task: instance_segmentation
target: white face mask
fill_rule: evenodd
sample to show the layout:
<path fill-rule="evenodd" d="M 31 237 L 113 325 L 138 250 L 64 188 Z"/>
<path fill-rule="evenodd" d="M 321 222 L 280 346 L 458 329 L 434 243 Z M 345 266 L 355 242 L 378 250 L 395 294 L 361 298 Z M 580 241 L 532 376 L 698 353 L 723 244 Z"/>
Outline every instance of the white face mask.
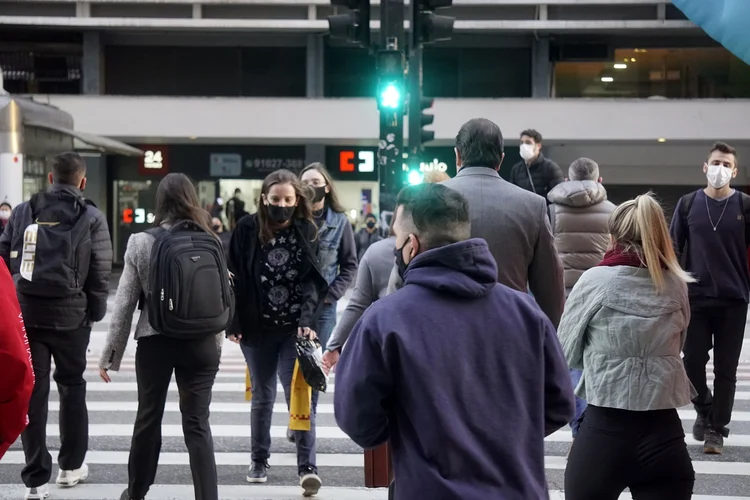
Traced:
<path fill-rule="evenodd" d="M 7 220 L 9 219 L 11 215 L 11 211 L 9 210 L 0 210 L 0 220 Z"/>
<path fill-rule="evenodd" d="M 520 147 L 520 154 L 522 158 L 526 161 L 528 161 L 533 158 L 536 154 L 535 146 L 528 144 L 522 144 Z"/>
<path fill-rule="evenodd" d="M 710 185 L 715 189 L 719 189 L 725 186 L 730 182 L 733 173 L 733 169 L 719 165 L 709 165 L 707 171 L 706 176 Z"/>

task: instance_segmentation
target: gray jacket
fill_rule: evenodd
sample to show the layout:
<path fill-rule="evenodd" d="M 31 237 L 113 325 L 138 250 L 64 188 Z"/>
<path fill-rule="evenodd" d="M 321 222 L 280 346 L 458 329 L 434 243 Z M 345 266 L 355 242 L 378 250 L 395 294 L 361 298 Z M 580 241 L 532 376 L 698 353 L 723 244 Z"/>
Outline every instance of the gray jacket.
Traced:
<path fill-rule="evenodd" d="M 128 240 L 124 260 L 124 269 L 117 288 L 114 310 L 111 317 L 107 339 L 100 358 L 98 367 L 118 371 L 125 352 L 131 331 L 133 316 L 136 310 L 141 293 L 148 294 L 151 249 L 155 240 L 153 236 L 144 232 L 132 235 Z M 148 309 L 144 307 L 139 316 L 134 336 L 136 340 L 141 338 L 159 334 L 151 328 L 148 318 Z M 217 345 L 220 352 L 224 336 L 223 332 L 216 335 Z"/>
<path fill-rule="evenodd" d="M 530 289 L 540 307 L 556 326 L 562 314 L 565 298 L 564 293 L 562 264 L 556 250 L 550 227 L 545 199 L 503 180 L 496 171 L 483 167 L 463 167 L 454 178 L 443 182 L 444 185 L 457 191 L 465 196 L 469 203 L 471 222 L 471 237 L 485 239 L 498 266 L 498 282 L 519 291 Z"/>
<path fill-rule="evenodd" d="M 329 351 L 340 350 L 347 340 L 353 328 L 369 306 L 378 299 L 386 296 L 389 276 L 394 266 L 394 258 L 395 238 L 391 237 L 374 243 L 365 252 L 359 264 L 354 289 L 350 300 L 326 347 Z"/>
<path fill-rule="evenodd" d="M 609 244 L 609 230 L 608 225 L 610 216 L 616 206 L 607 200 L 607 192 L 603 185 L 594 181 L 569 181 L 556 185 L 547 196 L 551 204 L 549 210 L 556 247 L 563 263 L 566 292 L 570 291 L 582 274 L 587 270 L 599 264 Z"/>
<path fill-rule="evenodd" d="M 641 411 L 678 408 L 689 404 L 696 393 L 686 374 L 680 354 L 685 340 L 690 314 L 686 282 L 665 270 L 665 291 L 661 294 L 657 293 L 647 269 L 624 266 L 596 267 L 585 272 L 571 292 L 557 332 L 570 368 L 583 370 L 583 375 L 576 389 L 576 395 L 593 405 L 624 410 Z"/>

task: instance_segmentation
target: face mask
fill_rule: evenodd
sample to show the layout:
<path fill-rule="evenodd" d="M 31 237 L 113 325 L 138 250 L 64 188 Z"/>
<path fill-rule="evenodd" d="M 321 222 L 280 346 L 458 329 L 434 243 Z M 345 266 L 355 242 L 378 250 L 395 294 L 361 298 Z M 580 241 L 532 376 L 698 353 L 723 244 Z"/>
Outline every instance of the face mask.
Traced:
<path fill-rule="evenodd" d="M 216 225 L 212 226 L 212 229 L 216 232 L 218 233 L 221 228 L 221 226 L 219 225 Z"/>
<path fill-rule="evenodd" d="M 398 273 L 402 280 L 404 279 L 404 276 L 408 266 L 408 263 L 405 262 L 403 256 L 403 250 L 410 239 L 407 239 L 400 249 L 396 248 L 394 251 L 394 253 L 396 260 L 397 269 Z"/>
<path fill-rule="evenodd" d="M 314 193 L 313 203 L 317 203 L 321 201 L 325 198 L 326 194 L 326 186 L 317 186 L 313 188 L 315 195 Z"/>
<path fill-rule="evenodd" d="M 11 211 L 7 210 L 0 210 L 0 220 L 7 220 L 9 219 L 11 215 Z"/>
<path fill-rule="evenodd" d="M 296 207 L 292 206 L 283 207 L 276 205 L 271 205 L 267 205 L 268 213 L 271 219 L 278 224 L 282 224 L 287 222 L 293 217 Z"/>
<path fill-rule="evenodd" d="M 535 146 L 527 144 L 522 144 L 520 147 L 520 154 L 522 158 L 526 161 L 530 160 L 534 157 L 536 152 L 535 150 Z"/>
<path fill-rule="evenodd" d="M 719 189 L 727 185 L 731 180 L 733 169 L 719 165 L 709 165 L 706 176 L 710 185 L 715 189 Z"/>
<path fill-rule="evenodd" d="M 376 224 L 374 221 L 367 221 L 366 224 L 367 227 L 370 228 L 374 228 Z"/>

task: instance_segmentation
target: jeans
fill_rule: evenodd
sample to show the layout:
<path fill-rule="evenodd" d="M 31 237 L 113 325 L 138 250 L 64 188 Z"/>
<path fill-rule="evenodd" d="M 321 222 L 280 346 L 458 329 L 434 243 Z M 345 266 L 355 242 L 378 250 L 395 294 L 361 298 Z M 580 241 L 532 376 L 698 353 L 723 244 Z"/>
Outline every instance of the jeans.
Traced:
<path fill-rule="evenodd" d="M 576 396 L 575 399 L 575 414 L 573 420 L 569 423 L 572 430 L 572 436 L 575 438 L 578 432 L 584 412 L 587 406 L 586 401 Z M 570 373 L 572 384 L 574 388 L 578 385 L 582 376 L 582 370 L 575 370 L 571 369 Z"/>
<path fill-rule="evenodd" d="M 691 303 L 691 318 L 683 351 L 684 355 L 683 360 L 688 377 L 699 394 L 693 400 L 694 406 L 698 414 L 707 418 L 709 427 L 728 436 L 727 426 L 731 420 L 736 388 L 736 374 L 742 347 L 748 307 L 744 302 L 734 303 L 697 305 Z M 709 359 L 709 350 L 714 347 L 714 394 L 708 389 L 706 378 L 706 365 Z"/>
<path fill-rule="evenodd" d="M 630 411 L 588 405 L 578 436 L 573 444 L 565 473 L 565 500 L 617 500 L 624 489 L 629 487 L 633 500 L 689 500 L 692 496 L 695 475 L 685 442 L 682 424 L 676 410 Z"/>
<path fill-rule="evenodd" d="M 326 303 L 322 305 L 321 310 L 316 322 L 314 329 L 317 335 L 321 345 L 324 350 L 327 345 L 329 338 L 335 327 L 337 322 L 337 302 L 333 300 L 330 304 Z"/>
<path fill-rule="evenodd" d="M 257 346 L 240 345 L 250 372 L 252 396 L 251 407 L 251 458 L 253 462 L 267 461 L 270 456 L 273 409 L 277 393 L 277 373 L 285 393 L 286 404 L 289 409 L 293 372 L 296 359 L 295 333 L 282 338 L 269 338 Z M 318 397 L 318 391 L 313 391 L 310 423 L 311 427 L 310 431 L 293 431 L 297 450 L 298 472 L 305 472 L 310 468 L 316 472 L 316 446 L 315 419 Z"/>
<path fill-rule="evenodd" d="M 215 335 L 193 340 L 183 340 L 157 335 L 139 339 L 136 354 L 136 372 L 138 391 L 138 409 L 135 421 L 128 466 L 129 480 L 128 490 L 131 499 L 141 499 L 145 497 L 156 476 L 162 439 L 162 420 L 173 370 L 179 393 L 179 401 L 185 442 L 188 452 L 196 500 L 218 500 L 218 482 L 212 435 L 209 422 L 209 408 L 212 396 L 212 389 L 219 365 L 219 353 Z"/>
<path fill-rule="evenodd" d="M 21 474 L 25 487 L 38 487 L 49 482 L 52 470 L 52 459 L 46 444 L 46 429 L 48 417 L 48 404 L 50 388 L 51 357 L 55 362 L 56 367 L 52 376 L 57 384 L 60 402 L 59 421 L 61 445 L 58 456 L 59 467 L 63 470 L 75 470 L 82 466 L 88 447 L 88 414 L 86 404 L 86 382 L 83 376 L 87 362 L 86 356 L 91 332 L 91 327 L 82 327 L 73 331 L 63 331 L 32 329 L 26 329 L 31 353 L 35 382 L 30 401 L 28 413 L 29 423 L 22 435 L 22 441 L 26 462 Z"/>

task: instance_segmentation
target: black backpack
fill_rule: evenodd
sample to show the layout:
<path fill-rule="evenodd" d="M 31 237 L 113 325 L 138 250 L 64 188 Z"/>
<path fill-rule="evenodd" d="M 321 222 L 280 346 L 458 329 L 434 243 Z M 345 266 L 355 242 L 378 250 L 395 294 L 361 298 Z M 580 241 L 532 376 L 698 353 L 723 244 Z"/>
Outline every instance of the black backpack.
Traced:
<path fill-rule="evenodd" d="M 225 254 L 219 239 L 192 222 L 182 221 L 167 229 L 160 227 L 148 230 L 155 238 L 151 253 L 149 277 L 149 296 L 145 298 L 150 325 L 158 333 L 170 337 L 188 340 L 219 333 L 230 326 L 234 313 L 234 301 Z"/>
<path fill-rule="evenodd" d="M 20 252 L 20 269 L 16 284 L 18 292 L 24 295 L 51 298 L 63 298 L 76 295 L 82 291 L 88 272 L 91 250 L 91 233 L 85 217 L 87 206 L 83 199 L 66 193 L 39 193 L 31 198 L 29 205 L 31 220 L 24 231 Z"/>

